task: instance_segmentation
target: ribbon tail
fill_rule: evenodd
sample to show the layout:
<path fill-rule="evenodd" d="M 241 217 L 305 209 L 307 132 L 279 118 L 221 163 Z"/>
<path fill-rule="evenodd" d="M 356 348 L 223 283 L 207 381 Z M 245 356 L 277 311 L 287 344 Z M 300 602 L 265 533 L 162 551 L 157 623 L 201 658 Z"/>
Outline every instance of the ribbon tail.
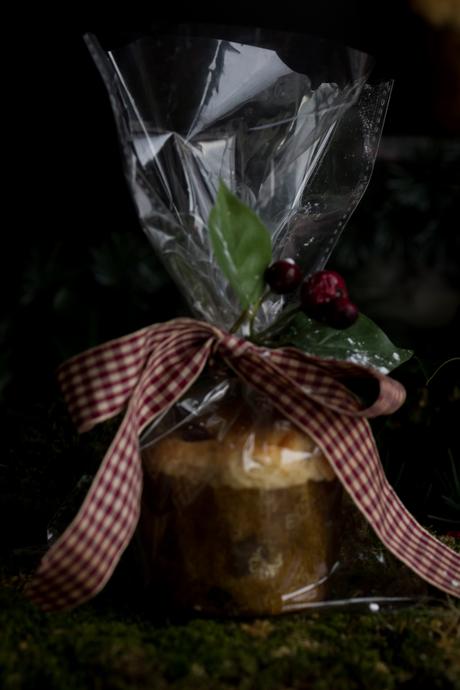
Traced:
<path fill-rule="evenodd" d="M 455 552 L 437 539 L 420 525 L 405 507 L 388 482 L 385 476 L 382 478 L 382 500 L 386 502 L 386 512 L 376 516 L 369 515 L 369 508 L 365 506 L 359 507 L 380 539 L 395 556 L 428 583 L 455 597 L 460 597 L 460 555 Z"/>
<path fill-rule="evenodd" d="M 110 577 L 122 553 L 128 544 L 137 525 L 142 488 L 142 469 L 139 454 L 137 428 L 130 410 L 125 417 L 103 461 L 80 510 L 71 524 L 45 555 L 34 578 L 25 590 L 26 595 L 44 610 L 55 610 L 71 608 L 91 598 L 102 589 Z"/>
<path fill-rule="evenodd" d="M 369 422 L 361 417 L 348 417 L 311 400 L 294 381 L 278 370 L 274 373 L 274 367 L 262 357 L 255 357 L 251 363 L 251 355 L 228 362 L 242 379 L 266 395 L 280 412 L 313 439 L 328 460 L 345 489 L 386 547 L 419 576 L 446 593 L 460 597 L 460 556 L 428 533 L 405 508 L 389 484 L 382 467 Z M 253 365 L 256 359 L 258 366 Z"/>
<path fill-rule="evenodd" d="M 96 595 L 107 583 L 135 531 L 139 517 L 142 491 L 142 466 L 139 447 L 139 433 L 160 414 L 171 407 L 187 390 L 201 373 L 209 357 L 213 341 L 210 336 L 203 344 L 189 328 L 163 339 L 162 345 L 149 359 L 133 393 L 126 414 L 94 479 L 87 496 L 75 519 L 44 557 L 34 578 L 26 589 L 26 595 L 43 609 L 48 611 L 73 608 Z"/>
<path fill-rule="evenodd" d="M 139 433 L 160 414 L 171 407 L 187 390 L 201 373 L 209 357 L 213 341 L 209 336 L 204 343 L 197 341 L 196 335 L 189 330 L 166 339 L 161 347 L 153 353 L 135 388 L 122 423 L 97 473 L 83 504 L 74 520 L 43 558 L 35 577 L 26 589 L 26 595 L 44 610 L 59 610 L 72 608 L 92 598 L 105 586 L 133 535 L 139 518 L 143 483 L 143 473 L 139 445 Z"/>

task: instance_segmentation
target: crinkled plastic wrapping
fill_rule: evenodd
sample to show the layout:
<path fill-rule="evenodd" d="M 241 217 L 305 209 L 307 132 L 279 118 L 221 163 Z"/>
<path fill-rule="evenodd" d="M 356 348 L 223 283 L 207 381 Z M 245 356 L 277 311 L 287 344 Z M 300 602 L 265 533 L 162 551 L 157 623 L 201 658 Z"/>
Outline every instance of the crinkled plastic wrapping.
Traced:
<path fill-rule="evenodd" d="M 169 609 L 188 609 L 202 614 L 239 616 L 270 615 L 323 607 L 350 606 L 376 611 L 383 606 L 404 605 L 427 594 L 426 584 L 387 552 L 357 509 L 345 494 L 326 459 L 312 440 L 279 414 L 263 396 L 211 366 L 190 390 L 188 394 L 144 435 L 142 452 L 145 480 L 140 535 L 144 550 L 145 581 L 154 597 Z"/>
<path fill-rule="evenodd" d="M 316 39 L 247 31 L 232 38 L 205 38 L 183 35 L 144 38 L 107 54 L 92 35 L 85 39 L 108 89 L 122 147 L 125 171 L 143 227 L 155 250 L 184 294 L 193 315 L 228 329 L 241 310 L 212 254 L 206 222 L 221 180 L 260 215 L 271 233 L 274 258 L 294 257 L 306 273 L 322 268 L 365 189 L 371 172 L 392 84 L 366 85 L 370 64 L 367 55 Z M 310 440 L 262 399 L 226 372 L 209 369 L 178 404 L 150 426 L 141 439 L 145 484 L 140 530 L 147 584 L 162 603 L 211 614 L 247 615 L 274 614 L 323 605 L 397 603 L 420 593 L 425 587 L 383 549 L 346 498 L 326 459 Z M 255 328 L 268 327 L 285 307 L 286 297 L 274 295 L 264 303 Z"/>
<path fill-rule="evenodd" d="M 327 461 L 309 437 L 299 431 L 261 398 L 241 389 L 237 381 L 225 384 L 226 394 L 202 415 L 195 416 L 143 451 L 145 485 L 143 515 L 140 525 L 155 589 L 171 600 L 172 605 L 210 614 L 248 615 L 275 614 L 290 610 L 302 603 L 323 601 L 326 596 L 328 579 L 338 560 L 341 486 Z"/>
<path fill-rule="evenodd" d="M 293 257 L 308 273 L 322 268 L 369 181 L 392 84 L 366 85 L 371 65 L 368 56 L 348 48 L 334 46 L 322 40 L 246 31 L 245 41 L 200 38 L 193 36 L 166 36 L 142 39 L 106 54 L 94 36 L 86 36 L 86 42 L 106 84 L 114 112 L 123 153 L 125 172 L 143 228 L 157 253 L 183 293 L 194 316 L 228 329 L 241 312 L 237 301 L 213 256 L 206 224 L 221 180 L 259 214 L 271 233 L 274 258 Z M 287 298 L 274 295 L 264 302 L 255 326 L 265 328 L 280 314 Z M 295 71 L 289 64 L 302 67 L 306 73 Z"/>

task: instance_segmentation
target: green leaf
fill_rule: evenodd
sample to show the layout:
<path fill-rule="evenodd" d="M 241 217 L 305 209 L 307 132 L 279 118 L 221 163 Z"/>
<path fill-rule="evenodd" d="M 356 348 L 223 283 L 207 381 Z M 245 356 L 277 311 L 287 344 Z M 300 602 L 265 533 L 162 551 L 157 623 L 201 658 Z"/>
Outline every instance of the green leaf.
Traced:
<path fill-rule="evenodd" d="M 252 210 L 242 202 L 221 182 L 215 204 L 211 211 L 209 218 L 209 227 L 212 246 L 217 262 L 238 297 L 243 309 L 247 309 L 259 299 L 264 289 L 263 273 L 271 261 L 271 239 L 267 228 Z"/>
<path fill-rule="evenodd" d="M 290 344 L 313 355 L 328 358 L 351 361 L 364 366 L 372 366 L 386 373 L 397 367 L 409 359 L 413 355 L 412 351 L 396 347 L 379 327 L 370 319 L 361 313 L 354 325 L 344 330 L 337 330 L 310 319 L 303 314 L 297 313 L 283 331 L 277 344 Z"/>

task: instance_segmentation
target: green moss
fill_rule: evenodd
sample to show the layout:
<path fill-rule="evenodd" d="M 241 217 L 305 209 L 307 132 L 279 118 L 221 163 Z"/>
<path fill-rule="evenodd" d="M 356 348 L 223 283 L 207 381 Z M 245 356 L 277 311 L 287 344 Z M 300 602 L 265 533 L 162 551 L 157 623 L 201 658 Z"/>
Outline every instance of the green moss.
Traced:
<path fill-rule="evenodd" d="M 0 626 L 2 642 L 0 649 L 1 687 L 5 690 L 34 690 L 39 687 L 48 690 L 76 690 L 197 689 L 279 690 L 283 689 L 346 690 L 441 689 L 460 688 L 460 605 L 448 601 L 440 608 L 419 607 L 369 614 L 340 612 L 290 616 L 247 622 L 194 619 L 180 622 L 154 621 L 137 610 L 118 607 L 99 600 L 68 613 L 44 614 L 22 598 L 20 590 L 21 578 L 3 580 L 0 592 Z"/>

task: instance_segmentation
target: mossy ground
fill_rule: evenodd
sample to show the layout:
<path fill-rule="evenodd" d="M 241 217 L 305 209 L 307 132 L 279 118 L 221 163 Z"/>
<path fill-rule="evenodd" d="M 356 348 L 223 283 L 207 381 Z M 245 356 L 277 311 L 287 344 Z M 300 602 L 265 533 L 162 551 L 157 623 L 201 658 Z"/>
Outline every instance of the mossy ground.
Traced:
<path fill-rule="evenodd" d="M 460 606 L 449 600 L 437 607 L 418 606 L 375 614 L 350 612 L 322 612 L 248 621 L 154 619 L 142 611 L 142 607 L 113 602 L 107 595 L 68 613 L 44 614 L 23 598 L 21 591 L 24 576 L 4 576 L 0 589 L 0 687 L 4 690 L 125 690 L 164 689 L 225 690 L 233 688 L 269 690 L 308 689 L 321 690 L 386 689 L 425 690 L 460 688 Z"/>

